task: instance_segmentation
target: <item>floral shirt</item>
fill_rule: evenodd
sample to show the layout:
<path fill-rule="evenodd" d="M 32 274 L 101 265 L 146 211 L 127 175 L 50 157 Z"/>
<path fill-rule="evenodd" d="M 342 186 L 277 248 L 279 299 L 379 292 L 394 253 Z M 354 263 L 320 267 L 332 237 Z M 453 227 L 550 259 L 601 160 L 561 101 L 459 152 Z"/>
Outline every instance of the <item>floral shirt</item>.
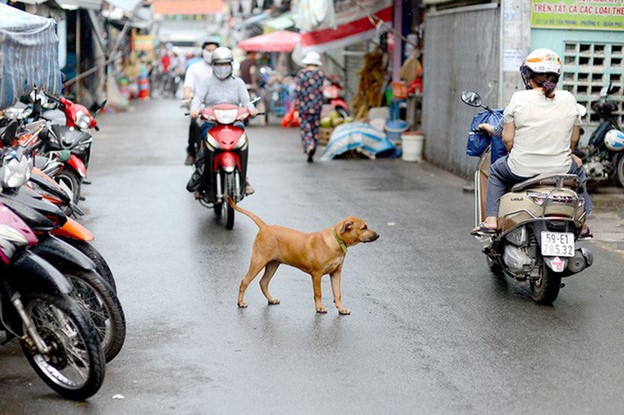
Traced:
<path fill-rule="evenodd" d="M 323 101 L 322 87 L 324 82 L 325 74 L 320 70 L 301 69 L 297 75 L 296 82 L 295 97 L 297 101 L 297 108 L 301 115 L 312 113 L 320 114 L 321 108 Z"/>

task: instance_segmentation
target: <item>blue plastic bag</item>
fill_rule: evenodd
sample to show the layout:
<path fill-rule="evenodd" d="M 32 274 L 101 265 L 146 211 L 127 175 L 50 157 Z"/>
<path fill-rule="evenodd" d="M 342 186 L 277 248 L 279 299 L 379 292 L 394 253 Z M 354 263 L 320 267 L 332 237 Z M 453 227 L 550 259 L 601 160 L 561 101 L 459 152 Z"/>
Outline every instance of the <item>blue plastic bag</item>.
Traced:
<path fill-rule="evenodd" d="M 483 111 L 478 113 L 473 119 L 471 123 L 471 130 L 469 134 L 466 150 L 467 155 L 475 157 L 480 157 L 487 149 L 491 145 L 491 160 L 492 162 L 508 153 L 500 137 L 491 137 L 484 131 L 476 131 L 479 124 L 486 123 L 496 126 L 503 118 L 503 109 L 496 109 L 491 111 Z"/>

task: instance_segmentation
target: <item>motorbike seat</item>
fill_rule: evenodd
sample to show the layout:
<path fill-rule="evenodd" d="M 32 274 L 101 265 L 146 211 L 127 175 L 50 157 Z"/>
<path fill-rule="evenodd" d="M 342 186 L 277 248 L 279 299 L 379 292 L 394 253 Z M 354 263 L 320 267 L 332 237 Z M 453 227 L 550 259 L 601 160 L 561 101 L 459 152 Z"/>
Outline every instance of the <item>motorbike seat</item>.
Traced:
<path fill-rule="evenodd" d="M 541 174 L 534 177 L 516 184 L 512 187 L 511 192 L 517 192 L 522 191 L 528 188 L 540 185 L 545 185 L 575 189 L 579 188 L 581 184 L 579 177 L 573 174 Z"/>

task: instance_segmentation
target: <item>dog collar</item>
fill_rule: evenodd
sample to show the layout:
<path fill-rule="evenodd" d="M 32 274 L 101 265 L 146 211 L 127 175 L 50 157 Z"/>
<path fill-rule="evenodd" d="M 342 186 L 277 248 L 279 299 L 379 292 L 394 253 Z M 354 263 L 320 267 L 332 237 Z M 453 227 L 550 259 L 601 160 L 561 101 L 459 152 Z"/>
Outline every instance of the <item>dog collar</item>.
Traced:
<path fill-rule="evenodd" d="M 347 252 L 347 247 L 343 240 L 339 237 L 335 228 L 333 230 L 333 235 L 341 248 L 346 255 Z"/>

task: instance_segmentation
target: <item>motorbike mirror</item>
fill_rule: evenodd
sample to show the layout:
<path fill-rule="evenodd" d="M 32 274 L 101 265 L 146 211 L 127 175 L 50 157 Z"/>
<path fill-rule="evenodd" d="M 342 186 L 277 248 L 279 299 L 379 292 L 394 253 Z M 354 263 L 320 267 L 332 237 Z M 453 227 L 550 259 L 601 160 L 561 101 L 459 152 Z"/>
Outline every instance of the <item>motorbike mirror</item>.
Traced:
<path fill-rule="evenodd" d="M 19 124 L 19 122 L 15 120 L 11 121 L 0 135 L 1 140 L 4 147 L 12 146 Z"/>
<path fill-rule="evenodd" d="M 96 103 L 94 106 L 93 111 L 94 109 L 94 114 L 96 114 L 102 110 L 105 106 L 107 102 L 106 98 L 101 104 Z"/>
<path fill-rule="evenodd" d="M 461 95 L 461 100 L 468 105 L 475 107 L 481 107 L 482 103 L 481 98 L 479 94 L 473 91 L 463 91 Z"/>
<path fill-rule="evenodd" d="M 609 85 L 605 85 L 602 89 L 601 87 L 600 95 L 601 97 L 605 97 L 615 91 L 612 83 L 607 84 Z"/>
<path fill-rule="evenodd" d="M 261 99 L 259 96 L 250 101 L 250 104 L 254 104 L 260 100 Z"/>

